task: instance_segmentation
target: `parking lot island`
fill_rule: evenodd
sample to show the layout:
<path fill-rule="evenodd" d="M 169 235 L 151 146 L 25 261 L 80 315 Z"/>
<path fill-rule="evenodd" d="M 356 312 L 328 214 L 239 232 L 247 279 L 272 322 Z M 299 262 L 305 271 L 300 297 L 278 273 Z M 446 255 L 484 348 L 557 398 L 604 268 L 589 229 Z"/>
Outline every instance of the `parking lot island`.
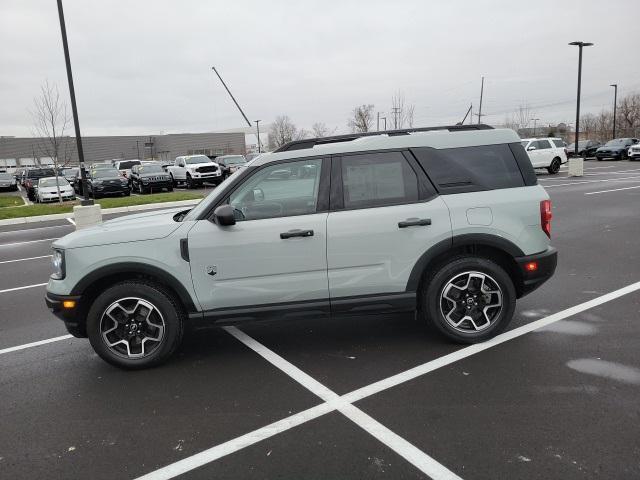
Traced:
<path fill-rule="evenodd" d="M 85 206 L 79 205 L 73 207 L 75 225 L 77 230 L 101 223 L 102 219 L 101 206 L 99 204 Z"/>

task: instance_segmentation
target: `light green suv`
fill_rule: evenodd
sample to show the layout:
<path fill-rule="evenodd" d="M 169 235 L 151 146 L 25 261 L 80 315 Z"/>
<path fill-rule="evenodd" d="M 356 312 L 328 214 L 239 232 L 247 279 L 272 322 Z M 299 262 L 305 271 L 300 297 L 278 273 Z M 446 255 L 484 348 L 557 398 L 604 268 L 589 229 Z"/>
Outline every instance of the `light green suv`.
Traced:
<path fill-rule="evenodd" d="M 557 253 L 549 244 L 551 213 L 549 197 L 538 181 L 520 139 L 513 131 L 476 125 L 378 132 L 297 141 L 257 158 L 246 168 L 232 175 L 191 211 L 167 210 L 124 217 L 67 235 L 54 243 L 53 272 L 47 287 L 46 302 L 74 336 L 87 337 L 98 354 L 107 361 L 123 368 L 142 368 L 158 364 L 168 358 L 180 344 L 186 324 L 223 324 L 245 320 L 414 311 L 452 340 L 465 343 L 483 341 L 503 331 L 513 316 L 516 299 L 532 291 L 554 274 Z"/>

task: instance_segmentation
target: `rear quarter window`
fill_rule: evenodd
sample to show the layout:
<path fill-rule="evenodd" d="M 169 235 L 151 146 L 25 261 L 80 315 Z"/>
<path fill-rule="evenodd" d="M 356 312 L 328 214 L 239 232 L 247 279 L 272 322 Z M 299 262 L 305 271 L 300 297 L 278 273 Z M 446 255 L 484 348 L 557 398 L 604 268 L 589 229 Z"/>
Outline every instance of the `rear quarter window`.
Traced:
<path fill-rule="evenodd" d="M 552 141 L 556 147 L 560 148 L 564 148 L 565 146 L 564 142 L 561 140 L 552 140 Z"/>
<path fill-rule="evenodd" d="M 526 185 L 521 168 L 512 149 L 519 149 L 526 156 L 524 149 L 520 144 L 500 144 L 493 145 L 453 148 L 448 149 L 418 148 L 412 150 L 418 161 L 441 194 L 448 194 L 521 187 Z M 527 159 L 532 174 L 533 169 Z"/>

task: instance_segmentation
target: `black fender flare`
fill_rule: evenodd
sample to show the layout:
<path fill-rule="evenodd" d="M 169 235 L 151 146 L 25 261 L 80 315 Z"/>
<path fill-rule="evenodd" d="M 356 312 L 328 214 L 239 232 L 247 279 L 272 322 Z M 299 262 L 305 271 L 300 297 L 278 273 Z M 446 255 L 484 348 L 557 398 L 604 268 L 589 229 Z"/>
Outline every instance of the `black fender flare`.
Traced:
<path fill-rule="evenodd" d="M 406 292 L 417 292 L 420 282 L 424 272 L 428 266 L 433 260 L 449 251 L 462 247 L 469 246 L 482 246 L 491 247 L 500 250 L 513 258 L 524 256 L 524 252 L 516 245 L 511 241 L 497 235 L 485 234 L 461 234 L 442 241 L 430 247 L 427 251 L 423 253 L 414 265 L 408 279 L 406 287 Z"/>
<path fill-rule="evenodd" d="M 159 283 L 164 284 L 175 292 L 189 313 L 198 311 L 191 296 L 182 283 L 167 271 L 155 266 L 139 262 L 120 262 L 101 267 L 89 273 L 75 284 L 69 295 L 80 296 L 92 285 L 107 277 L 120 274 L 127 275 L 141 275 L 158 279 Z"/>

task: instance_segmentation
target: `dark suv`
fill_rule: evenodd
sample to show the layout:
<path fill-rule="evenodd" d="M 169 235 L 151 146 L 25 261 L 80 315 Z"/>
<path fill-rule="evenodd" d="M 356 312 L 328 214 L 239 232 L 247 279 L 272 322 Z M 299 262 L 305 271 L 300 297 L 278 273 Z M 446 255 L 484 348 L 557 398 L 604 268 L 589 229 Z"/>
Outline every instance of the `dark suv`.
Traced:
<path fill-rule="evenodd" d="M 154 191 L 160 191 L 166 188 L 169 192 L 173 191 L 173 183 L 169 174 L 165 171 L 160 163 L 154 164 L 147 163 L 147 164 L 136 165 L 132 166 L 130 175 L 131 189 L 143 194 Z"/>
<path fill-rule="evenodd" d="M 130 190 L 129 181 L 121 175 L 119 171 L 115 169 L 104 169 L 92 170 L 87 179 L 87 184 L 88 196 L 95 198 L 111 195 L 130 195 Z"/>
<path fill-rule="evenodd" d="M 28 169 L 25 173 L 24 187 L 26 191 L 28 199 L 32 201 L 36 200 L 36 188 L 38 184 L 38 179 L 46 177 L 54 177 L 56 172 L 51 168 L 37 168 L 35 169 Z"/>

